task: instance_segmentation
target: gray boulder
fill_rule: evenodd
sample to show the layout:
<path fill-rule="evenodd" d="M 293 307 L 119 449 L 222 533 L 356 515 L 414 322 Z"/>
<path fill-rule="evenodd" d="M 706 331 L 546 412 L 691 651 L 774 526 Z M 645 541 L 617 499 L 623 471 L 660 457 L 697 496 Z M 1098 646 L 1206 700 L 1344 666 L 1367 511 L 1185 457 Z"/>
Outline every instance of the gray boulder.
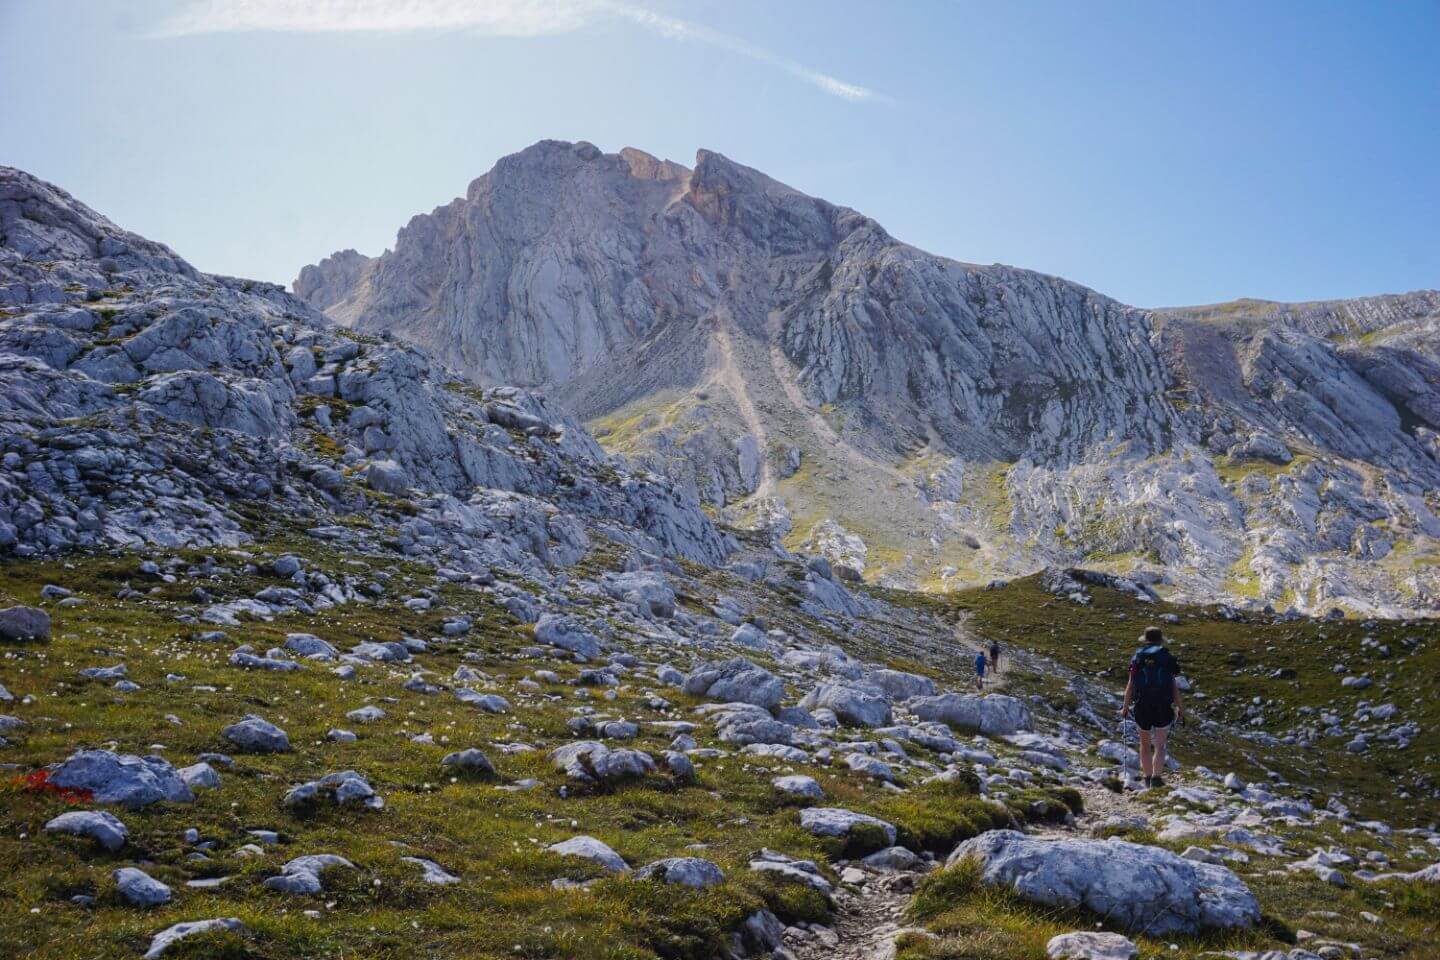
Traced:
<path fill-rule="evenodd" d="M 916 870 L 922 867 L 922 860 L 918 855 L 903 847 L 895 846 L 878 851 L 863 858 L 865 865 L 875 870 L 895 871 Z"/>
<path fill-rule="evenodd" d="M 981 733 L 990 736 L 1004 736 L 1031 729 L 1032 723 L 1030 712 L 1021 700 L 1007 695 L 991 695 L 979 696 L 950 693 L 932 697 L 924 697 L 913 700 L 907 706 L 922 720 L 940 722 L 958 730 Z"/>
<path fill-rule="evenodd" d="M 685 857 L 681 858 L 668 858 L 653 862 L 639 869 L 634 875 L 636 879 L 656 879 L 668 884 L 676 884 L 698 889 L 703 889 L 724 883 L 725 878 L 723 872 L 715 863 L 702 858 Z"/>
<path fill-rule="evenodd" d="M 199 789 L 215 789 L 221 785 L 219 774 L 210 764 L 203 761 L 180 769 L 177 772 L 186 785 L 193 791 Z"/>
<path fill-rule="evenodd" d="M 1155 936 L 1250 928 L 1260 919 L 1259 902 L 1241 880 L 1224 867 L 1189 860 L 1161 848 L 1117 840 L 1041 840 L 1013 831 L 990 831 L 963 843 L 950 855 L 947 866 L 971 857 L 980 864 L 982 882 L 1042 905 L 1070 909 L 1083 907 L 1130 930 Z"/>
<path fill-rule="evenodd" d="M 293 859 L 282 866 L 280 875 L 266 879 L 263 884 L 266 888 L 294 895 L 316 895 L 323 891 L 322 875 L 328 870 L 337 868 L 355 869 L 354 864 L 340 856 L 328 854 L 303 856 Z"/>
<path fill-rule="evenodd" d="M 546 847 L 548 851 L 564 857 L 575 857 L 585 859 L 597 864 L 609 873 L 625 873 L 630 869 L 622 857 L 602 841 L 589 836 L 582 835 Z"/>
<path fill-rule="evenodd" d="M 472 706 L 488 713 L 498 714 L 508 712 L 511 705 L 505 698 L 495 694 L 482 694 L 468 688 L 460 688 L 455 691 L 455 698 L 467 706 Z"/>
<path fill-rule="evenodd" d="M 50 639 L 51 621 L 48 613 L 38 608 L 23 606 L 14 606 L 0 610 L 0 642 L 10 643 L 33 642 L 45 642 Z"/>
<path fill-rule="evenodd" d="M 779 652 L 780 648 L 779 644 L 753 625 L 748 623 L 742 623 L 732 633 L 730 639 L 732 643 L 750 649 L 774 654 Z"/>
<path fill-rule="evenodd" d="M 385 803 L 364 777 L 354 770 L 346 770 L 328 774 L 318 780 L 303 783 L 291 789 L 282 800 L 282 804 L 289 809 L 301 809 L 310 807 L 328 798 L 337 806 L 360 806 L 373 810 L 383 809 Z"/>
<path fill-rule="evenodd" d="M 281 729 L 253 713 L 222 729 L 222 736 L 242 752 L 261 753 L 289 752 L 290 746 L 287 734 Z"/>
<path fill-rule="evenodd" d="M 643 776 L 656 770 L 655 761 L 646 753 L 631 749 L 612 749 L 596 741 L 579 741 L 556 748 L 549 756 L 554 766 L 572 779 L 585 782 L 611 782 Z"/>
<path fill-rule="evenodd" d="M 634 571 L 607 575 L 601 583 L 607 594 L 616 599 L 634 604 L 645 615 L 666 619 L 673 617 L 675 613 L 675 592 L 659 574 L 649 571 Z"/>
<path fill-rule="evenodd" d="M 894 825 L 872 816 L 855 812 L 841 808 L 809 808 L 801 811 L 800 818 L 801 827 L 815 836 L 828 837 L 846 837 L 857 827 L 862 826 L 877 828 L 883 832 L 889 845 L 893 845 L 897 837 L 897 831 Z"/>
<path fill-rule="evenodd" d="M 1047 944 L 1047 957 L 1051 960 L 1134 960 L 1138 955 L 1138 948 L 1132 941 L 1122 935 L 1108 932 L 1079 931 L 1055 936 Z"/>
<path fill-rule="evenodd" d="M 367 485 L 378 492 L 394 495 L 401 494 L 408 490 L 411 484 L 409 475 L 399 464 L 391 460 L 373 461 L 367 468 L 365 477 Z"/>
<path fill-rule="evenodd" d="M 141 870 L 133 867 L 124 867 L 116 870 L 113 875 L 119 894 L 132 905 L 146 907 L 156 906 L 169 902 L 172 897 L 172 891 L 167 885 L 156 880 Z"/>
<path fill-rule="evenodd" d="M 446 886 L 461 882 L 460 878 L 450 873 L 434 861 L 423 858 L 407 856 L 399 858 L 404 862 L 412 863 L 422 868 L 422 882 L 438 886 Z"/>
<path fill-rule="evenodd" d="M 851 770 L 885 782 L 895 782 L 895 771 L 890 765 L 875 757 L 859 752 L 853 752 L 845 756 L 846 764 Z"/>
<path fill-rule="evenodd" d="M 589 659 L 597 658 L 601 651 L 599 640 L 571 617 L 552 614 L 545 614 L 540 617 L 535 626 L 535 635 L 538 642 L 574 653 Z"/>
<path fill-rule="evenodd" d="M 831 894 L 833 887 L 813 861 L 797 859 L 776 851 L 763 849 L 757 857 L 749 862 L 749 869 L 754 872 L 761 873 L 788 881 L 802 883 L 827 896 Z"/>
<path fill-rule="evenodd" d="M 723 742 L 745 745 L 757 743 L 790 745 L 794 742 L 795 728 L 772 717 L 762 708 L 745 705 L 748 709 L 731 710 L 721 713 L 716 719 L 717 737 Z"/>
<path fill-rule="evenodd" d="M 734 658 L 730 660 L 700 664 L 686 678 L 682 688 L 685 693 L 720 701 L 745 703 L 771 710 L 779 706 L 784 696 L 783 682 L 768 671 L 743 658 Z"/>
<path fill-rule="evenodd" d="M 317 636 L 305 633 L 292 633 L 287 635 L 285 648 L 301 657 L 329 660 L 337 659 L 339 655 L 335 647 Z"/>
<path fill-rule="evenodd" d="M 108 750 L 82 750 L 74 754 L 52 771 L 48 782 L 58 787 L 89 791 L 94 801 L 134 809 L 162 801 L 186 803 L 194 801 L 194 795 L 174 767 L 160 757 L 148 756 L 118 755 Z"/>
<path fill-rule="evenodd" d="M 819 800 L 824 798 L 825 794 L 823 788 L 814 778 L 803 775 L 788 775 L 772 779 L 772 785 L 777 792 L 794 797 Z"/>
<path fill-rule="evenodd" d="M 172 925 L 154 936 L 149 948 L 141 960 L 157 960 L 172 946 L 181 940 L 191 936 L 219 931 L 243 931 L 245 927 L 240 919 L 232 917 L 183 922 Z"/>
<path fill-rule="evenodd" d="M 461 772 L 474 775 L 491 776 L 495 775 L 495 770 L 491 761 L 482 751 L 472 748 L 447 754 L 441 761 L 442 766 Z"/>
<path fill-rule="evenodd" d="M 863 678 L 866 684 L 879 688 L 885 695 L 896 701 L 903 701 L 918 697 L 926 697 L 935 695 L 936 689 L 934 682 L 927 677 L 912 673 L 889 669 L 880 669 L 867 672 Z"/>
<path fill-rule="evenodd" d="M 880 688 L 839 682 L 827 682 L 819 685 L 803 698 L 800 705 L 807 710 L 830 709 L 841 722 L 855 726 L 877 727 L 889 724 L 892 718 L 891 704 Z"/>
<path fill-rule="evenodd" d="M 128 839 L 128 827 L 111 813 L 100 811 L 72 811 L 61 814 L 46 823 L 44 829 L 48 832 L 66 833 L 90 838 L 106 849 L 113 852 L 121 848 Z"/>

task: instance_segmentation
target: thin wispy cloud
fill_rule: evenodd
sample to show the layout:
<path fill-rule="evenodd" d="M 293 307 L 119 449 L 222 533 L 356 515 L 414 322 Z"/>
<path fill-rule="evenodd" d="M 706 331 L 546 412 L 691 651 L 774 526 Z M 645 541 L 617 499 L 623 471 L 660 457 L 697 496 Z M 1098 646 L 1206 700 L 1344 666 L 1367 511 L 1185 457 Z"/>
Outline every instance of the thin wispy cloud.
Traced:
<path fill-rule="evenodd" d="M 365 32 L 466 31 L 494 37 L 533 37 L 574 32 L 605 19 L 621 19 L 654 34 L 671 39 L 708 45 L 776 68 L 830 95 L 852 101 L 888 101 L 882 94 L 817 70 L 732 35 L 619 0 L 191 0 L 157 26 L 155 36 L 172 37 L 241 32 Z"/>

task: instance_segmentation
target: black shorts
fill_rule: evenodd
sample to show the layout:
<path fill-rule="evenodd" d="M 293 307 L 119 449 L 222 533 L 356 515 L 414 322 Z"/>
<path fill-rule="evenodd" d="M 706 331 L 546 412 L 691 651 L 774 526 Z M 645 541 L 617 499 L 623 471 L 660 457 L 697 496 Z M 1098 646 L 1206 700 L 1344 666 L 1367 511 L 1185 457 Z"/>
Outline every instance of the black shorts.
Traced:
<path fill-rule="evenodd" d="M 1149 731 L 1157 729 L 1166 730 L 1174 723 L 1175 717 L 1173 705 L 1168 703 L 1156 704 L 1148 704 L 1136 703 L 1133 709 L 1133 717 L 1140 730 Z"/>

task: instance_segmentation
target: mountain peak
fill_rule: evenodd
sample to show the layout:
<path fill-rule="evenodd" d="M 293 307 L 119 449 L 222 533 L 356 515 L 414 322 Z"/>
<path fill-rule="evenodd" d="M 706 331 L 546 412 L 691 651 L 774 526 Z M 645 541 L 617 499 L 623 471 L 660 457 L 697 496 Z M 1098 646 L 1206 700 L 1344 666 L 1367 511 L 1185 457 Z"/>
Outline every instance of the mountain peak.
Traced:
<path fill-rule="evenodd" d="M 194 268 L 167 247 L 123 229 L 58 187 L 14 167 L 0 166 L 0 246 L 19 255 L 22 261 L 40 262 L 59 261 L 102 261 L 102 271 L 143 270 L 158 273 L 177 273 L 192 277 L 196 275 Z"/>
<path fill-rule="evenodd" d="M 482 382 L 537 386 L 597 427 L 604 442 L 686 482 L 736 522 L 764 522 L 783 547 L 816 551 L 898 586 L 963 584 L 1106 555 L 1120 574 L 1142 566 L 1187 598 L 1242 597 L 1318 610 L 1338 603 L 1363 613 L 1440 607 L 1440 565 L 1420 573 L 1374 562 L 1395 551 L 1437 556 L 1440 527 L 1432 493 L 1440 481 L 1440 302 L 1422 295 L 1286 307 L 1251 301 L 1192 311 L 1137 310 L 1061 278 L 1013 267 L 964 265 L 900 243 L 864 215 L 811 196 L 710 149 L 700 149 L 691 170 L 632 147 L 607 155 L 590 144 L 544 141 L 502 160 L 459 201 L 410 222 L 391 251 L 372 261 L 346 254 L 303 274 L 296 288 L 338 322 L 411 340 Z"/>

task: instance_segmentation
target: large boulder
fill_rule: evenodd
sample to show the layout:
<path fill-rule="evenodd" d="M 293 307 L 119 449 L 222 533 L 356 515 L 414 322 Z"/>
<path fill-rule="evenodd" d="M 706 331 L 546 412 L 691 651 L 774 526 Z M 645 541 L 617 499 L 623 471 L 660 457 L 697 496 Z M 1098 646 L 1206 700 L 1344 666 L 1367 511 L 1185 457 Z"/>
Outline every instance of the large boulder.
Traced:
<path fill-rule="evenodd" d="M 378 492 L 395 495 L 402 494 L 411 486 L 410 478 L 404 468 L 392 460 L 380 460 L 373 462 L 368 466 L 365 479 L 368 486 Z"/>
<path fill-rule="evenodd" d="M 795 798 L 819 800 L 824 799 L 825 795 L 823 788 L 815 779 L 809 776 L 796 774 L 781 776 L 772 780 L 772 785 L 776 791 L 784 795 Z"/>
<path fill-rule="evenodd" d="M 295 895 L 316 895 L 323 891 L 322 875 L 328 870 L 336 868 L 355 869 L 354 864 L 341 856 L 329 854 L 299 856 L 284 864 L 279 875 L 265 879 L 262 883 L 266 888 L 280 892 Z"/>
<path fill-rule="evenodd" d="M 549 755 L 553 765 L 572 779 L 584 782 L 611 782 L 644 776 L 657 770 L 655 763 L 648 753 L 631 749 L 612 749 L 596 741 L 578 741 L 558 747 Z"/>
<path fill-rule="evenodd" d="M 1132 931 L 1157 936 L 1249 928 L 1260 919 L 1259 903 L 1244 883 L 1226 867 L 1189 860 L 1162 848 L 1116 840 L 1043 840 L 1006 830 L 986 832 L 959 845 L 946 864 L 950 866 L 970 858 L 979 863 L 982 882 L 1041 905 L 1071 909 L 1083 907 Z"/>
<path fill-rule="evenodd" d="M 51 622 L 48 613 L 38 608 L 25 606 L 15 606 L 0 610 L 0 642 L 9 643 L 32 642 L 44 642 L 50 640 Z"/>
<path fill-rule="evenodd" d="M 889 724 L 892 718 L 891 703 L 880 688 L 876 687 L 836 682 L 827 682 L 819 685 L 806 695 L 800 704 L 803 708 L 811 711 L 822 708 L 830 709 L 842 723 L 856 726 L 877 727 Z"/>
<path fill-rule="evenodd" d="M 48 832 L 66 833 L 90 838 L 107 850 L 114 852 L 124 846 L 130 834 L 126 825 L 113 815 L 103 811 L 71 811 L 59 815 L 46 823 L 44 829 Z"/>
<path fill-rule="evenodd" d="M 817 808 L 802 809 L 800 816 L 800 826 L 814 836 L 829 837 L 846 837 L 859 828 L 872 829 L 882 832 L 886 839 L 886 846 L 893 845 L 897 837 L 897 831 L 894 825 L 875 817 L 840 808 Z"/>
<path fill-rule="evenodd" d="M 918 697 L 926 697 L 935 695 L 936 687 L 933 681 L 927 677 L 912 673 L 889 669 L 872 670 L 864 675 L 864 680 L 867 685 L 879 688 L 885 695 L 896 701 L 903 701 Z"/>
<path fill-rule="evenodd" d="M 687 676 L 682 687 L 685 693 L 720 701 L 745 703 L 771 710 L 779 706 L 784 696 L 783 682 L 770 672 L 744 658 L 734 658 L 726 661 L 701 663 Z"/>
<path fill-rule="evenodd" d="M 1047 944 L 1047 957 L 1051 960 L 1135 960 L 1138 954 L 1138 948 L 1131 940 L 1119 934 L 1107 932 L 1078 931 L 1054 936 Z"/>
<path fill-rule="evenodd" d="M 610 873 L 625 873 L 630 869 L 622 857 L 605 843 L 593 837 L 581 835 L 559 843 L 553 844 L 546 848 L 550 852 L 565 857 L 574 857 L 588 860 Z"/>
<path fill-rule="evenodd" d="M 715 719 L 718 739 L 724 742 L 745 745 L 757 743 L 790 745 L 794 742 L 796 730 L 793 726 L 775 718 L 765 709 L 748 704 L 734 704 L 734 709 L 726 709 L 719 711 Z"/>
<path fill-rule="evenodd" d="M 912 712 L 922 720 L 940 722 L 958 730 L 981 733 L 990 736 L 1004 736 L 1032 728 L 1031 713 L 1021 700 L 1007 695 L 993 695 L 981 696 L 950 693 L 932 697 L 924 697 L 913 700 L 908 705 Z"/>
<path fill-rule="evenodd" d="M 232 917 L 183 922 L 172 925 L 154 936 L 149 948 L 141 960 L 157 960 L 172 946 L 187 937 L 216 932 L 242 932 L 246 929 L 240 919 Z"/>
<path fill-rule="evenodd" d="M 112 875 L 119 894 L 132 905 L 143 907 L 154 907 L 169 902 L 172 898 L 172 891 L 167 885 L 151 877 L 142 870 L 131 867 L 116 869 Z"/>
<path fill-rule="evenodd" d="M 289 752 L 290 748 L 288 736 L 283 730 L 260 717 L 252 714 L 222 729 L 222 736 L 241 752 L 260 753 Z"/>
<path fill-rule="evenodd" d="M 645 615 L 667 619 L 674 616 L 676 599 L 674 591 L 659 574 L 651 571 L 634 571 L 606 575 L 601 585 L 612 598 L 634 604 Z"/>
<path fill-rule="evenodd" d="M 564 650 L 591 659 L 599 656 L 601 649 L 599 640 L 571 617 L 545 613 L 534 626 L 537 642 Z"/>
<path fill-rule="evenodd" d="M 49 782 L 54 786 L 67 789 L 88 791 L 95 802 L 118 805 L 132 810 L 162 801 L 187 803 L 194 800 L 194 795 L 183 779 L 171 764 L 157 756 L 118 755 L 108 750 L 80 750 L 51 771 Z"/>
<path fill-rule="evenodd" d="M 669 884 L 677 884 L 697 889 L 703 889 L 721 884 L 725 880 L 723 872 L 714 862 L 702 858 L 688 857 L 662 859 L 648 864 L 635 872 L 635 879 L 657 879 Z"/>

